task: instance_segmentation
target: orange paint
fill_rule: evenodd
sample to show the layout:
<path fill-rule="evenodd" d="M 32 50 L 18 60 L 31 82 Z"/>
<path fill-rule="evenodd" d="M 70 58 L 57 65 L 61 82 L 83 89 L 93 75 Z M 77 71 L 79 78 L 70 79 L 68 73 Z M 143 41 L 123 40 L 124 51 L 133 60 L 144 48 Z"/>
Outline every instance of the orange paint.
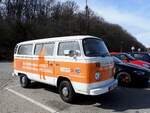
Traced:
<path fill-rule="evenodd" d="M 113 66 L 112 66 L 105 68 L 98 67 L 97 68 L 96 63 L 79 63 L 63 62 L 55 61 L 55 63 L 52 61 L 46 61 L 43 56 L 44 53 L 42 51 L 39 56 L 39 60 L 26 59 L 16 58 L 15 59 L 15 69 L 18 70 L 27 72 L 35 74 L 38 74 L 40 77 L 40 79 L 44 79 L 45 81 L 45 76 L 49 76 L 56 77 L 63 76 L 68 78 L 72 81 L 84 83 L 92 83 L 107 80 L 111 78 L 114 72 L 113 71 Z M 100 80 L 98 81 L 95 80 L 95 74 L 98 70 L 102 75 Z M 69 72 L 62 71 L 61 69 L 67 70 L 68 68 Z M 27 63 L 31 63 L 31 65 L 24 66 L 24 64 L 29 64 Z M 75 72 L 77 71 L 75 70 L 80 69 L 80 73 Z M 26 68 L 27 67 L 29 68 Z"/>
<path fill-rule="evenodd" d="M 114 70 L 113 59 L 110 57 L 103 57 L 103 58 L 99 56 L 94 58 L 91 56 L 87 56 L 83 52 L 87 49 L 83 47 L 83 42 L 87 39 L 103 41 L 98 39 L 100 38 L 89 36 L 72 36 L 70 37 L 65 37 L 49 38 L 23 42 L 17 44 L 18 49 L 17 47 L 16 51 L 14 55 L 14 70 L 13 75 L 19 76 L 20 74 L 24 74 L 31 80 L 32 80 L 52 85 L 59 87 L 58 81 L 60 80 L 59 77 L 64 77 L 69 79 L 70 80 L 75 92 L 78 93 L 90 95 L 97 95 L 102 94 L 107 92 L 111 89 L 116 87 L 117 85 L 117 80 L 116 80 L 112 77 L 114 74 Z M 22 52 L 18 52 L 20 48 L 21 46 L 23 49 Z M 33 51 L 39 52 L 38 56 L 37 57 L 37 52 L 35 56 Z M 87 50 L 88 52 L 94 53 L 93 50 Z M 104 46 L 104 42 L 100 43 L 103 47 Z M 45 47 L 40 50 L 40 52 L 39 51 L 39 50 L 42 46 Z M 47 44 L 51 44 L 49 45 L 47 47 Z M 38 46 L 36 45 L 41 44 Z M 22 47 L 24 47 L 25 44 L 25 48 Z M 108 52 L 107 49 L 106 52 Z M 38 48 L 35 47 L 37 46 Z M 77 55 L 80 54 L 79 56 Z"/>
<path fill-rule="evenodd" d="M 39 55 L 38 66 L 38 70 L 40 77 L 40 79 L 44 79 L 45 81 L 45 77 L 46 73 L 43 71 L 39 69 L 41 69 L 41 65 L 45 65 L 46 63 L 44 57 L 45 52 L 45 48 L 42 48 Z"/>

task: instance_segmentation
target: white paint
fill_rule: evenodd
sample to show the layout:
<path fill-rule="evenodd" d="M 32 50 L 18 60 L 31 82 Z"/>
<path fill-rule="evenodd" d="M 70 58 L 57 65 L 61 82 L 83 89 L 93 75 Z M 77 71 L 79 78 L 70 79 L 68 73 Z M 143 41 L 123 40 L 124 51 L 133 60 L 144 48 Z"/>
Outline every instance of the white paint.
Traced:
<path fill-rule="evenodd" d="M 116 85 L 117 88 L 117 81 L 113 78 L 103 81 L 100 81 L 96 83 L 92 83 L 90 84 L 75 82 L 71 81 L 73 87 L 76 93 L 88 95 L 99 95 L 105 93 L 109 91 L 108 88 L 111 86 Z M 95 94 L 93 93 L 96 92 Z"/>
<path fill-rule="evenodd" d="M 103 88 L 108 86 L 109 88 L 109 86 L 113 81 L 115 84 L 115 81 L 113 77 L 109 79 L 104 81 L 100 81 L 95 83 L 89 83 L 91 84 L 85 83 L 83 83 L 71 81 L 73 87 L 76 93 L 88 95 L 92 95 L 90 93 L 90 90 L 97 89 L 97 88 L 101 88 L 101 93 L 103 89 Z M 51 76 L 52 77 L 48 76 L 45 76 L 45 81 L 44 79 L 40 79 L 40 76 L 38 74 L 34 74 L 26 72 L 20 71 L 15 71 L 16 75 L 18 73 L 25 73 L 27 75 L 29 79 L 43 83 L 55 86 L 57 86 L 57 79 L 59 78 L 55 77 Z M 79 74 L 78 78 L 82 78 L 84 76 L 80 76 Z M 42 75 L 41 77 L 43 77 Z"/>
<path fill-rule="evenodd" d="M 44 109 L 52 113 L 59 113 L 57 111 L 52 108 L 40 103 L 40 102 L 34 100 L 26 96 L 11 89 L 7 88 L 6 88 L 8 91 L 26 100 Z"/>
<path fill-rule="evenodd" d="M 17 73 L 22 73 L 26 75 L 30 80 L 41 82 L 47 84 L 55 86 L 57 86 L 57 79 L 59 78 L 55 77 L 51 76 L 53 75 L 46 76 L 42 76 L 44 75 L 35 74 L 23 71 L 18 70 L 14 70 L 14 72 L 17 76 L 19 74 Z M 40 75 L 41 77 L 41 78 L 40 80 Z M 44 80 L 44 78 L 45 78 L 45 79 Z"/>

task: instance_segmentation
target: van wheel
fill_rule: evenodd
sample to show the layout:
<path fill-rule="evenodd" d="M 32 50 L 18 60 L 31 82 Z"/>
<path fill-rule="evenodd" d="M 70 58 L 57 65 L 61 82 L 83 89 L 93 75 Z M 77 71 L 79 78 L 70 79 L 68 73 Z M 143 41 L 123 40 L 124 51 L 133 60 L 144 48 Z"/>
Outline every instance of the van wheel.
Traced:
<path fill-rule="evenodd" d="M 119 72 L 116 77 L 118 80 L 118 84 L 122 86 L 130 86 L 132 81 L 131 79 L 131 75 L 129 73 L 125 72 Z"/>
<path fill-rule="evenodd" d="M 63 100 L 68 103 L 72 103 L 75 96 L 75 93 L 73 88 L 70 82 L 68 81 L 62 81 L 59 86 L 59 92 L 60 96 L 62 99 Z"/>
<path fill-rule="evenodd" d="M 31 82 L 27 77 L 26 75 L 22 75 L 21 77 L 20 75 L 20 81 L 21 87 L 26 88 L 28 87 Z"/>

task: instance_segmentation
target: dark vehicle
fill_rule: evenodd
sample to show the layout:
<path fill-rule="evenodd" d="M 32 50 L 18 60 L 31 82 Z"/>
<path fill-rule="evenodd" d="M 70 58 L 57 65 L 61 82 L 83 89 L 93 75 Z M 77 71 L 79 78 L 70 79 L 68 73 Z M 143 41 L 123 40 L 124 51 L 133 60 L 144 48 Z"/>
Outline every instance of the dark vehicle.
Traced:
<path fill-rule="evenodd" d="M 115 63 L 116 71 L 115 78 L 118 79 L 118 84 L 123 86 L 138 85 L 146 85 L 148 82 L 150 77 L 150 73 L 149 69 L 141 67 L 141 66 L 136 65 L 128 63 L 125 63 L 120 60 L 116 57 L 113 56 L 114 61 Z"/>
<path fill-rule="evenodd" d="M 136 52 L 132 53 L 128 53 L 136 59 L 145 61 L 150 63 L 150 53 L 146 52 Z"/>
<path fill-rule="evenodd" d="M 129 54 L 128 53 L 124 53 L 112 52 L 111 55 L 116 57 L 122 61 L 126 63 L 129 63 L 137 65 L 150 69 L 150 63 L 140 60 L 138 60 L 133 57 Z"/>

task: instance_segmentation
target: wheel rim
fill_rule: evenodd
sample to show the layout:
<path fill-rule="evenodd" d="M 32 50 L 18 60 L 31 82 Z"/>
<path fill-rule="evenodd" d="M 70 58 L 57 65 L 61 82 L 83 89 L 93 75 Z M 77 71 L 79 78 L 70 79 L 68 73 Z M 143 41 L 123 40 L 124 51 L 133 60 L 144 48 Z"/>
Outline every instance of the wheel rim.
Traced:
<path fill-rule="evenodd" d="M 62 89 L 62 93 L 66 98 L 69 94 L 69 91 L 67 87 L 65 87 Z"/>
<path fill-rule="evenodd" d="M 26 80 L 25 76 L 23 76 L 22 79 L 22 84 L 25 84 Z"/>
<path fill-rule="evenodd" d="M 118 74 L 117 78 L 120 82 L 120 84 L 127 85 L 129 85 L 131 82 L 130 74 L 129 76 L 128 73 L 124 72 L 122 72 Z"/>
<path fill-rule="evenodd" d="M 122 75 L 121 81 L 124 83 L 129 84 L 130 82 L 129 77 L 126 75 Z"/>

